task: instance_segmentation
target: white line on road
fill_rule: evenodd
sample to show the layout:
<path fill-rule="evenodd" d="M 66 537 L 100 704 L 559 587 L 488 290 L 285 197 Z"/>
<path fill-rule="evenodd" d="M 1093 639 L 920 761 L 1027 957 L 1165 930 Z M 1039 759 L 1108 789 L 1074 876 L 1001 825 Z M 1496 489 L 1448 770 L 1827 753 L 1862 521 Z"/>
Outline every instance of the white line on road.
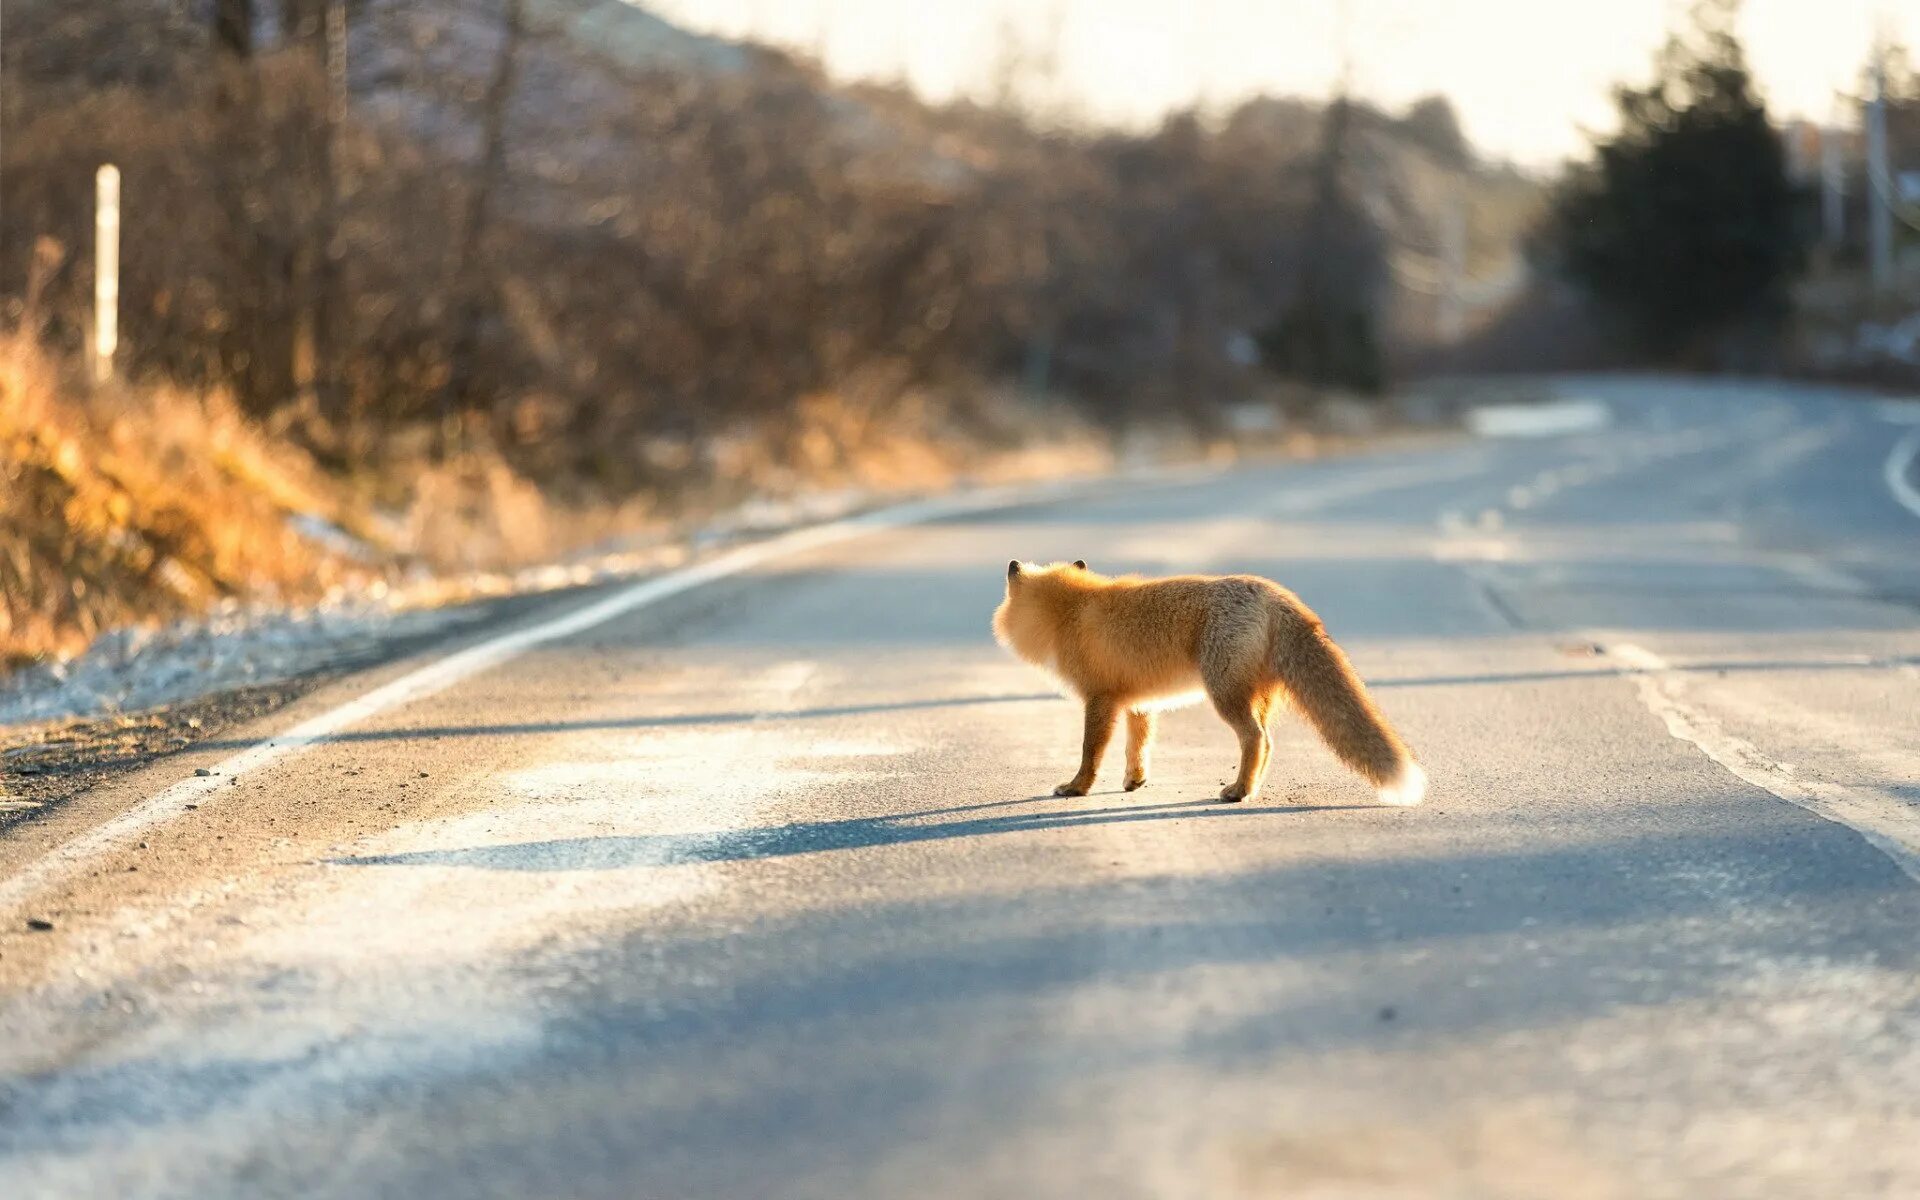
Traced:
<path fill-rule="evenodd" d="M 0 884 L 0 910 L 17 906 L 80 870 L 89 860 L 204 801 L 234 776 L 257 771 L 324 743 L 353 726 L 408 703 L 434 695 L 485 670 L 497 667 L 540 645 L 577 634 L 712 581 L 736 575 L 770 561 L 878 532 L 1010 505 L 1050 499 L 1068 492 L 1073 483 L 987 489 L 905 504 L 802 529 L 739 548 L 678 571 L 646 579 L 563 615 L 518 628 L 448 654 L 219 762 L 208 775 L 193 777 L 167 788 L 96 827 L 54 848 Z M 1185 476 L 1177 472 L 1148 472 L 1147 479 Z"/>
<path fill-rule="evenodd" d="M 1317 486 L 1295 487 L 1282 492 L 1266 509 L 1274 515 L 1297 516 L 1317 512 L 1342 501 L 1372 497 L 1379 493 L 1407 489 L 1435 483 L 1451 482 L 1482 477 L 1488 469 L 1485 454 L 1468 454 L 1463 461 L 1450 461 L 1437 464 L 1390 467 L 1371 471 L 1352 477 L 1333 480 Z"/>
<path fill-rule="evenodd" d="M 1665 723 L 1670 735 L 1700 749 L 1708 758 L 1738 778 L 1829 821 L 1849 827 L 1890 857 L 1905 874 L 1920 883 L 1920 809 L 1825 781 L 1796 778 L 1791 768 L 1766 756 L 1751 743 L 1727 731 L 1717 719 L 1683 698 L 1683 679 L 1662 657 L 1637 645 L 1607 641 L 1602 634 L 1593 639 L 1606 647 L 1607 654 L 1631 669 L 1642 703 Z"/>
<path fill-rule="evenodd" d="M 1915 458 L 1920 456 L 1920 428 L 1916 428 L 1895 444 L 1885 464 L 1885 479 L 1896 501 L 1916 516 L 1920 518 L 1920 488 L 1916 488 L 1910 477 Z"/>
<path fill-rule="evenodd" d="M 1841 569 L 1808 556 L 1794 554 L 1782 556 L 1775 562 L 1779 569 L 1799 582 L 1817 591 L 1856 597 L 1868 597 L 1873 589 L 1859 578 Z"/>

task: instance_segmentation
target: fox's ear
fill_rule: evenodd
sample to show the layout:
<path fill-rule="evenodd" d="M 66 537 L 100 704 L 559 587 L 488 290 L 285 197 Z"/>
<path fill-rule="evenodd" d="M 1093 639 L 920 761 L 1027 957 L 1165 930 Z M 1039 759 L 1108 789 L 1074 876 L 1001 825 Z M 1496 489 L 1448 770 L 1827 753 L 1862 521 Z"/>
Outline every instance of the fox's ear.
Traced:
<path fill-rule="evenodd" d="M 1021 563 L 1017 560 L 1012 560 L 1009 564 L 1007 573 L 1010 578 L 1017 576 L 1021 573 Z"/>
<path fill-rule="evenodd" d="M 1073 564 L 1077 569 L 1086 570 L 1088 569 L 1087 564 L 1084 560 L 1074 560 Z"/>

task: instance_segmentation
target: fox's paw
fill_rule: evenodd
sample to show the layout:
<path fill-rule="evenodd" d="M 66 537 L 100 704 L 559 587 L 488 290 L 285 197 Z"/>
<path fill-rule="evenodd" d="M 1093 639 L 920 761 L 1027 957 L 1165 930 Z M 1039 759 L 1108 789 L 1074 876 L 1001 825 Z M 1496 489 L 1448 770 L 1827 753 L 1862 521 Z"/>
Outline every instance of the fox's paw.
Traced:
<path fill-rule="evenodd" d="M 1053 795 L 1057 797 L 1077 797 L 1084 796 L 1089 792 L 1089 787 L 1080 783 L 1076 780 L 1071 780 L 1058 785 L 1053 791 Z"/>
<path fill-rule="evenodd" d="M 1148 781 L 1145 775 L 1138 776 L 1130 776 L 1125 779 L 1123 785 L 1125 791 L 1130 792 L 1137 790 L 1145 785 Z"/>
<path fill-rule="evenodd" d="M 1220 794 L 1219 799 L 1223 802 L 1234 803 L 1246 799 L 1252 794 L 1250 790 L 1236 782 L 1226 786 Z"/>

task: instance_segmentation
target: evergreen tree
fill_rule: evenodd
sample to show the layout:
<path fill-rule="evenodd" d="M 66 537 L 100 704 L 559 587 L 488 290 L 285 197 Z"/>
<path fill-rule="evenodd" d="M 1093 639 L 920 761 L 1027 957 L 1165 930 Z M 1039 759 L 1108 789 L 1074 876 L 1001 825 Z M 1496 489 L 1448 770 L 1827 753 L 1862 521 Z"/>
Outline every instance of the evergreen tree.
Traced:
<path fill-rule="evenodd" d="M 1559 191 L 1547 229 L 1550 248 L 1566 276 L 1588 293 L 1642 351 L 1667 361 L 1706 355 L 1731 335 L 1777 328 L 1789 311 L 1789 286 L 1803 264 L 1806 241 L 1802 200 L 1787 175 L 1784 146 L 1757 94 L 1733 25 L 1739 0 L 1707 0 L 1695 9 L 1692 29 L 1671 37 L 1658 57 L 1656 78 L 1648 87 L 1616 89 L 1621 131 L 1596 145 L 1594 160 L 1572 172 Z"/>

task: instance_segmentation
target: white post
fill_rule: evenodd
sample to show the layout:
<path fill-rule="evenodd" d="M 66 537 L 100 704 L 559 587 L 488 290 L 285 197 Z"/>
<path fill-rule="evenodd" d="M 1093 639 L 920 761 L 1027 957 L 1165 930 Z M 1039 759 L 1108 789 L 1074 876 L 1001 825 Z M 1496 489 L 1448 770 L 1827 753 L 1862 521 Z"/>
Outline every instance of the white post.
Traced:
<path fill-rule="evenodd" d="M 1892 210 L 1892 192 L 1894 183 L 1890 169 L 1886 121 L 1886 68 L 1887 44 L 1884 36 L 1876 46 L 1875 93 L 1867 112 L 1867 173 L 1869 208 L 1869 257 L 1873 290 L 1882 296 L 1892 289 L 1894 278 Z"/>
<path fill-rule="evenodd" d="M 120 195 L 120 174 L 116 166 L 109 164 L 99 167 L 96 178 L 95 310 L 92 373 L 95 383 L 105 383 L 113 377 L 113 362 L 118 340 L 117 315 L 119 292 Z"/>

